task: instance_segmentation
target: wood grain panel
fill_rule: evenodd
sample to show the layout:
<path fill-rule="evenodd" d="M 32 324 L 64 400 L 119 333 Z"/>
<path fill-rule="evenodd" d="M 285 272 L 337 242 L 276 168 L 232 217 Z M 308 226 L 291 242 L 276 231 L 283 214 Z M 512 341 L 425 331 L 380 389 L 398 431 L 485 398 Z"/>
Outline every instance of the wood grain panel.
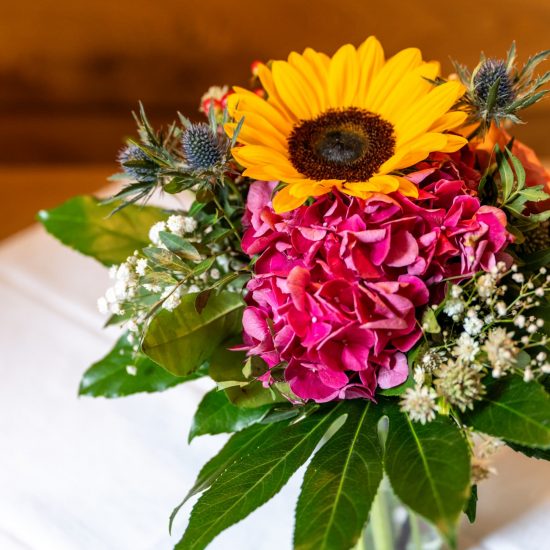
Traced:
<path fill-rule="evenodd" d="M 444 2 L 440 0 L 409 1 L 335 0 L 298 1 L 280 0 L 276 2 L 209 0 L 198 2 L 186 0 L 71 0 L 4 0 L 0 20 L 0 162 L 75 162 L 106 161 L 113 157 L 121 134 L 132 130 L 129 112 L 141 98 L 156 121 L 168 121 L 176 108 L 195 115 L 199 96 L 211 83 L 247 84 L 250 60 L 285 57 L 290 49 L 303 49 L 307 44 L 331 53 L 344 42 L 358 43 L 369 34 L 377 34 L 389 53 L 410 45 L 419 45 L 427 58 L 440 58 L 446 71 L 450 69 L 449 56 L 474 64 L 482 48 L 490 55 L 502 55 L 512 40 L 517 39 L 520 57 L 550 46 L 547 39 L 550 26 L 550 3 L 546 0 L 526 0 L 520 3 L 503 0 Z M 523 132 L 545 155 L 550 153 L 544 130 L 550 120 L 550 101 L 538 109 L 538 121 Z"/>

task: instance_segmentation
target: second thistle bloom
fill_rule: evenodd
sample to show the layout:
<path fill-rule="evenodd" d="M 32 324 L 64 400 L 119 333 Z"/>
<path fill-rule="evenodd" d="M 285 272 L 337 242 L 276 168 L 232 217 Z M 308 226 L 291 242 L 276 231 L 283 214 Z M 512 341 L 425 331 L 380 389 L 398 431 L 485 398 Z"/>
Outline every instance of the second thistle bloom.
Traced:
<path fill-rule="evenodd" d="M 182 145 L 186 160 L 191 169 L 199 171 L 212 169 L 219 165 L 224 159 L 228 144 L 226 138 L 215 133 L 209 125 L 205 123 L 200 123 L 196 124 L 190 124 L 185 130 L 182 137 Z"/>

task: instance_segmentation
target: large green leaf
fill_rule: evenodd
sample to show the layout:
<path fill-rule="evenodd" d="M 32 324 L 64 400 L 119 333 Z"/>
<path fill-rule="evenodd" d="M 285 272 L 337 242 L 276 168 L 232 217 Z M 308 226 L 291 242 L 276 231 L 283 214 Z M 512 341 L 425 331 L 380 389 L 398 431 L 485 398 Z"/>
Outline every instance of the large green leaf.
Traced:
<path fill-rule="evenodd" d="M 219 475 L 193 508 L 187 529 L 183 537 L 175 548 L 181 550 L 199 550 L 205 548 L 220 532 L 244 518 L 275 495 L 286 483 L 291 476 L 310 456 L 328 429 L 341 414 L 341 409 L 337 406 L 320 413 L 314 414 L 298 422 L 289 425 L 285 422 L 274 423 L 267 425 L 252 452 L 241 452 L 239 458 L 231 464 Z"/>
<path fill-rule="evenodd" d="M 455 542 L 457 522 L 469 496 L 470 488 L 470 457 L 467 443 L 456 424 L 446 417 L 440 416 L 428 424 L 413 423 L 406 414 L 402 413 L 396 403 L 388 403 L 383 407 L 389 418 L 389 430 L 386 443 L 384 460 L 385 468 L 393 489 L 403 503 L 435 524 L 446 537 L 452 546 Z"/>
<path fill-rule="evenodd" d="M 106 265 L 110 265 L 122 263 L 135 251 L 149 245 L 148 231 L 153 224 L 166 217 L 160 208 L 130 205 L 113 215 L 109 216 L 116 204 L 101 205 L 96 198 L 89 196 L 79 196 L 70 199 L 61 205 L 50 210 L 43 210 L 39 212 L 38 217 L 48 232 L 68 246 L 86 255 L 91 256 Z"/>
<path fill-rule="evenodd" d="M 194 437 L 206 434 L 215 434 L 239 431 L 259 421 L 264 417 L 271 407 L 271 405 L 255 408 L 245 408 L 239 407 L 230 402 L 225 392 L 214 389 L 206 394 L 199 405 L 194 417 L 191 427 L 189 437 L 190 442 Z"/>
<path fill-rule="evenodd" d="M 378 438 L 377 425 L 380 415 L 380 408 L 375 404 L 361 400 L 353 400 L 343 404 L 341 411 L 347 413 L 346 422 L 321 450 L 316 453 L 306 472 L 296 511 L 296 523 L 294 535 L 294 549 L 299 550 L 347 550 L 355 544 L 361 534 L 368 517 L 369 511 L 383 476 L 382 450 Z"/>
<path fill-rule="evenodd" d="M 464 415 L 464 421 L 475 429 L 485 433 L 517 444 L 545 449 L 550 447 L 550 397 L 542 385 L 535 381 L 525 383 L 520 376 L 514 375 L 506 379 L 495 381 L 490 381 L 487 386 L 488 390 L 486 394 L 473 410 Z"/>
<path fill-rule="evenodd" d="M 142 344 L 143 351 L 152 359 L 174 374 L 182 376 L 193 371 L 210 358 L 219 345 L 242 331 L 242 317 L 243 301 L 238 293 L 223 292 L 210 298 L 205 308 L 199 314 L 195 308 L 196 294 L 188 294 L 183 297 L 179 306 L 172 312 L 163 310 L 151 320 Z"/>
<path fill-rule="evenodd" d="M 187 381 L 195 379 L 206 374 L 204 369 L 186 377 L 177 377 L 168 372 L 143 354 L 134 352 L 125 334 L 117 342 L 112 350 L 102 359 L 91 366 L 85 373 L 81 381 L 79 389 L 79 395 L 114 398 L 125 396 L 141 392 L 159 392 Z"/>

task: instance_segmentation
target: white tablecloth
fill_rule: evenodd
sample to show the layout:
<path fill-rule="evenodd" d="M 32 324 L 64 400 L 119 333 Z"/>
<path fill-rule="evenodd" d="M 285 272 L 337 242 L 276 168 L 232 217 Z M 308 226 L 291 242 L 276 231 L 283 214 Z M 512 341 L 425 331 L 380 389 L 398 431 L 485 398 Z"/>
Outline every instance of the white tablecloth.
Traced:
<path fill-rule="evenodd" d="M 168 515 L 190 487 L 202 464 L 223 444 L 225 436 L 204 436 L 187 445 L 187 434 L 196 405 L 209 384 L 204 380 L 180 386 L 161 394 L 133 396 L 116 400 L 77 398 L 77 386 L 83 370 L 109 350 L 117 335 L 114 330 L 101 331 L 103 319 L 95 310 L 95 301 L 109 283 L 105 268 L 61 246 L 36 226 L 1 244 L 0 255 L 0 550 L 168 550 L 182 533 L 191 504 L 186 505 L 177 520 L 174 538 L 167 534 Z M 211 545 L 211 549 L 270 550 L 290 550 L 294 508 L 301 477 L 296 475 L 279 495 L 244 521 L 225 532 Z M 529 505 L 536 504 L 545 485 L 547 494 L 550 469 L 538 462 L 533 469 L 544 477 L 532 481 L 536 495 Z M 506 550 L 550 548 L 519 537 L 519 543 L 508 533 Z M 524 485 L 517 484 L 517 502 L 497 502 L 497 506 L 515 507 L 510 519 L 525 511 L 521 506 Z M 481 504 L 482 518 L 491 520 L 498 512 Z M 466 529 L 463 548 L 476 540 L 475 531 Z M 496 532 L 497 544 L 488 539 L 480 548 L 501 550 Z M 497 530 L 502 524 L 497 520 L 491 525 Z"/>

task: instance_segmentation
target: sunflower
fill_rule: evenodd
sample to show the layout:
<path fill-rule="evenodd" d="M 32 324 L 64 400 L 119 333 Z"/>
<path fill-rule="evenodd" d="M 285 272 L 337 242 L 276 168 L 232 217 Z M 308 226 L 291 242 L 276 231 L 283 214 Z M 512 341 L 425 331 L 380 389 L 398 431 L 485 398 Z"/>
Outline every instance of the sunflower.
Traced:
<path fill-rule="evenodd" d="M 259 67 L 258 75 L 267 99 L 238 86 L 228 100 L 228 110 L 234 121 L 245 118 L 232 155 L 245 168 L 244 175 L 259 180 L 278 180 L 286 185 L 275 195 L 273 203 L 276 211 L 283 212 L 297 208 L 310 197 L 323 195 L 335 188 L 346 194 L 366 198 L 375 193 L 387 194 L 398 191 L 407 196 L 418 197 L 418 190 L 411 182 L 395 173 L 424 159 L 432 152 L 455 152 L 467 142 L 463 137 L 444 132 L 459 127 L 467 117 L 464 112 L 450 110 L 466 89 L 457 80 L 433 85 L 441 70 L 438 62 L 424 62 L 419 49 L 409 48 L 401 51 L 386 61 L 381 45 L 375 37 L 369 37 L 358 49 L 349 44 L 341 47 L 332 58 L 308 48 L 301 54 L 292 51 L 287 61 L 276 61 Z M 237 123 L 228 123 L 225 127 L 229 137 L 233 136 Z"/>

